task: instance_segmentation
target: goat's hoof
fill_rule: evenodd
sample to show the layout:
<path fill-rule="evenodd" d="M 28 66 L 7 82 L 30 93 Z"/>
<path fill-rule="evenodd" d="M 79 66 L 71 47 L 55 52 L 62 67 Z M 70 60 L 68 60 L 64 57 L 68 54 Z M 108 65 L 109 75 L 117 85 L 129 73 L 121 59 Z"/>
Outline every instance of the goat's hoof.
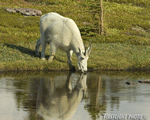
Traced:
<path fill-rule="evenodd" d="M 50 62 L 52 62 L 54 57 L 51 57 L 47 60 Z"/>
<path fill-rule="evenodd" d="M 45 61 L 46 59 L 45 58 L 41 58 L 41 60 Z"/>
<path fill-rule="evenodd" d="M 71 66 L 70 69 L 70 71 L 75 72 L 76 71 L 75 66 Z"/>
<path fill-rule="evenodd" d="M 48 62 L 52 62 L 54 60 L 52 59 L 48 59 Z"/>

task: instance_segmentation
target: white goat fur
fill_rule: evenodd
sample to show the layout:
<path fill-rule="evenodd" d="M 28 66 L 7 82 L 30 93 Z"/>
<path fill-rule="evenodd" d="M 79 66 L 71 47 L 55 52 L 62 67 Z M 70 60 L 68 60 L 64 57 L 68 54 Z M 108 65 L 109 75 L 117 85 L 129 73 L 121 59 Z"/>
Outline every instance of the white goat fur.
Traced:
<path fill-rule="evenodd" d="M 36 46 L 36 53 L 38 56 L 39 52 L 38 53 L 40 45 L 42 45 L 41 57 L 44 61 L 45 59 L 45 54 L 46 44 L 49 43 L 50 43 L 50 56 L 49 60 L 52 61 L 56 52 L 57 48 L 58 48 L 66 52 L 68 57 L 68 63 L 71 69 L 73 66 L 72 67 L 71 57 L 73 52 L 77 55 L 79 68 L 82 72 L 85 71 L 87 71 L 87 62 L 90 51 L 90 49 L 87 50 L 89 51 L 85 51 L 85 49 L 81 36 L 80 32 L 76 24 L 72 19 L 65 17 L 62 16 L 56 13 L 52 12 L 53 13 L 48 13 L 42 16 L 40 20 L 40 31 L 41 35 L 40 39 L 38 39 Z M 83 63 L 81 60 L 82 57 Z"/>

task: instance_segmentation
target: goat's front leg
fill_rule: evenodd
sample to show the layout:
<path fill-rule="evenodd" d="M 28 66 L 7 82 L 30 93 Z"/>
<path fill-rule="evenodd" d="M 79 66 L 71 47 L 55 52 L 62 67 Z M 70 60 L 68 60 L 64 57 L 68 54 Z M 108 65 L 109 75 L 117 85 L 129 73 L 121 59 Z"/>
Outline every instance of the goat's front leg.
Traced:
<path fill-rule="evenodd" d="M 71 59 L 73 52 L 72 50 L 71 50 L 67 52 L 68 62 L 69 67 L 71 71 L 75 71 L 75 68 L 72 64 L 72 59 Z"/>
<path fill-rule="evenodd" d="M 52 41 L 50 44 L 50 56 L 48 60 L 50 62 L 52 62 L 54 58 L 57 48 L 56 49 L 55 43 L 54 45 Z"/>
<path fill-rule="evenodd" d="M 43 60 L 45 60 L 45 53 L 46 45 L 46 41 L 44 40 L 41 41 L 42 45 L 41 58 Z"/>

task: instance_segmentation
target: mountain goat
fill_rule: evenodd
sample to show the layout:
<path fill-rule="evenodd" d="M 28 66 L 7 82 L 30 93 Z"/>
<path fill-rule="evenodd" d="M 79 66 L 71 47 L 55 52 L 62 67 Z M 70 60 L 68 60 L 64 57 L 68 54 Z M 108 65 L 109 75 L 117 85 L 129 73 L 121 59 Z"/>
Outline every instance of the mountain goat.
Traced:
<path fill-rule="evenodd" d="M 40 45 L 42 45 L 41 58 L 43 60 L 45 60 L 45 54 L 46 44 L 49 43 L 50 45 L 50 54 L 49 61 L 52 61 L 56 52 L 56 51 L 58 48 L 66 52 L 67 53 L 68 61 L 69 66 L 72 71 L 74 69 L 71 58 L 73 52 L 76 54 L 78 63 L 78 67 L 82 72 L 86 72 L 87 70 L 87 61 L 89 57 L 89 55 L 91 51 L 91 47 L 90 45 L 86 51 L 81 37 L 81 36 L 80 32 L 76 24 L 72 19 L 65 17 L 53 12 L 50 13 L 48 13 L 42 16 L 40 20 L 40 31 L 41 35 L 39 39 L 37 40 L 35 52 L 36 52 L 36 55 L 39 55 L 39 49 Z"/>

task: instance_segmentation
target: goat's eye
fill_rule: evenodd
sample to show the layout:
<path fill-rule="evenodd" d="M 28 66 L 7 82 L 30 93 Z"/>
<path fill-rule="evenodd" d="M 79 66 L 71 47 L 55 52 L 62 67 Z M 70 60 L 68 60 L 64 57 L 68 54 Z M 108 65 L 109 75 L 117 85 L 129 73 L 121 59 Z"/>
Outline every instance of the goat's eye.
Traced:
<path fill-rule="evenodd" d="M 85 58 L 81 57 L 80 60 L 83 60 Z"/>

